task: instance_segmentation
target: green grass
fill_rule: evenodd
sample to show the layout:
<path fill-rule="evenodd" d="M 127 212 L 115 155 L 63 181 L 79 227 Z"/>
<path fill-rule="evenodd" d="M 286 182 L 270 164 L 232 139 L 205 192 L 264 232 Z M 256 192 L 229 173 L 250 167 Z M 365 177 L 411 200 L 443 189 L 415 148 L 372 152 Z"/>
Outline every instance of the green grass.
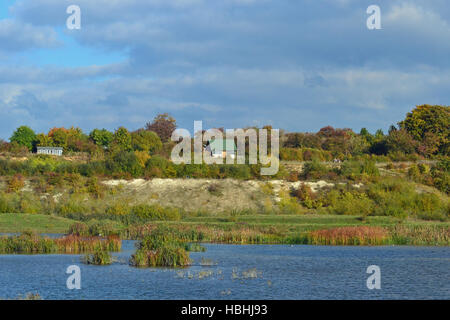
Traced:
<path fill-rule="evenodd" d="M 389 216 L 370 216 L 363 219 L 357 216 L 312 214 L 300 215 L 264 215 L 253 214 L 249 215 L 206 217 L 189 217 L 179 221 L 155 221 L 148 224 L 139 224 L 127 227 L 117 222 L 108 229 L 100 232 L 104 235 L 113 234 L 119 234 L 122 238 L 141 239 L 148 234 L 147 226 L 168 226 L 175 232 L 179 232 L 184 237 L 189 234 L 185 240 L 190 241 L 237 243 L 303 243 L 301 239 L 311 231 L 335 228 L 350 227 L 381 227 L 390 230 L 401 230 L 400 234 L 396 231 L 395 243 L 399 244 L 450 245 L 447 237 L 450 227 L 450 222 L 428 221 L 409 218 L 403 221 Z M 46 215 L 30 214 L 0 214 L 0 232 L 14 233 L 32 230 L 38 233 L 66 233 L 76 221 L 68 219 Z M 93 226 L 85 229 L 89 236 Z"/>
<path fill-rule="evenodd" d="M 252 227 L 270 228 L 270 227 L 291 232 L 301 232 L 326 228 L 344 227 L 351 226 L 372 226 L 389 227 L 398 225 L 400 223 L 399 219 L 388 216 L 373 216 L 367 217 L 362 221 L 360 217 L 347 215 L 332 215 L 310 214 L 304 215 L 248 215 L 236 217 L 195 217 L 187 218 L 180 222 L 171 222 L 170 225 L 207 225 L 221 227 L 232 227 L 238 225 Z M 403 224 L 410 226 L 445 226 L 450 227 L 450 222 L 445 222 L 427 221 L 415 219 L 407 219 Z"/>
<path fill-rule="evenodd" d="M 76 221 L 65 218 L 47 215 L 33 214 L 0 214 L 0 233 L 18 233 L 26 231 L 32 231 L 36 233 L 66 233 L 71 225 Z"/>

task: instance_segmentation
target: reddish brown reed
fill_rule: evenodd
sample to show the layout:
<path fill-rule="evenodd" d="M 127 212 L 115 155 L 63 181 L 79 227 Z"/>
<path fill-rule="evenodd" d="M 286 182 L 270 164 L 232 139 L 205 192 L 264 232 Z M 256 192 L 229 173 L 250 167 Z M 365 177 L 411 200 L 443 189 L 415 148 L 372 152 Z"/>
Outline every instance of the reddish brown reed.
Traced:
<path fill-rule="evenodd" d="M 387 243 L 389 236 L 387 230 L 380 227 L 358 226 L 353 227 L 342 227 L 311 231 L 307 236 L 308 244 L 323 245 L 379 245 Z"/>

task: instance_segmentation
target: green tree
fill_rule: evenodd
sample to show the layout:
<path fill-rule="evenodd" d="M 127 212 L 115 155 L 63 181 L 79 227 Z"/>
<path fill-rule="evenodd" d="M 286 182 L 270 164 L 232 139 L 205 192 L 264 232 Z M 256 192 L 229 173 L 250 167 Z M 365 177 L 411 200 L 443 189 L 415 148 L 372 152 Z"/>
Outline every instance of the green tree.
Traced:
<path fill-rule="evenodd" d="M 35 142 L 36 136 L 35 132 L 30 128 L 27 126 L 22 126 L 18 128 L 14 132 L 10 139 L 10 142 L 13 143 L 13 142 L 21 146 L 27 147 L 30 152 L 33 148 Z"/>
<path fill-rule="evenodd" d="M 436 146 L 441 153 L 444 153 L 450 141 L 450 106 L 428 105 L 422 105 L 417 107 L 411 112 L 407 114 L 405 120 L 399 122 L 400 128 L 405 129 L 415 140 L 420 141 L 427 139 L 428 148 L 430 148 L 429 143 L 435 140 Z M 429 133 L 434 134 L 430 137 Z"/>
<path fill-rule="evenodd" d="M 360 132 L 360 135 L 367 143 L 372 144 L 374 139 L 373 135 L 371 134 L 370 133 L 366 128 L 362 128 Z"/>
<path fill-rule="evenodd" d="M 384 138 L 384 133 L 382 129 L 378 129 L 375 133 L 375 140 L 380 140 Z"/>
<path fill-rule="evenodd" d="M 133 149 L 136 151 L 144 151 L 148 153 L 153 153 L 157 151 L 161 150 L 162 146 L 161 140 L 157 134 L 151 131 L 147 131 L 142 129 L 131 133 L 132 143 Z"/>
<path fill-rule="evenodd" d="M 132 149 L 132 141 L 130 132 L 124 127 L 119 127 L 114 133 L 113 137 L 112 146 L 115 151 L 131 151 Z"/>
<path fill-rule="evenodd" d="M 128 173 L 135 177 L 142 175 L 143 169 L 135 153 L 131 152 L 118 152 L 112 156 L 112 158 L 107 161 L 107 165 L 108 169 L 115 173 Z"/>
<path fill-rule="evenodd" d="M 109 147 L 109 146 L 113 140 L 113 133 L 105 129 L 94 129 L 89 135 L 89 137 L 96 145 L 104 147 Z"/>
<path fill-rule="evenodd" d="M 405 130 L 401 129 L 402 130 L 398 130 L 392 131 L 386 138 L 386 144 L 388 152 L 400 152 L 406 154 L 414 154 L 416 151 L 418 146 L 418 142 L 414 140 L 412 136 Z"/>
<path fill-rule="evenodd" d="M 40 133 L 36 135 L 36 146 L 53 146 L 53 139 L 44 133 Z"/>

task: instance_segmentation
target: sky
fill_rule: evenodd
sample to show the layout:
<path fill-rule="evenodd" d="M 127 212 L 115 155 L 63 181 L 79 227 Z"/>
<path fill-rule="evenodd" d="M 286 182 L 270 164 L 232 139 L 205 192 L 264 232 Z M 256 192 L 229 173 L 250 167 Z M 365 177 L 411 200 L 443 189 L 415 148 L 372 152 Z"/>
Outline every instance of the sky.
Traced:
<path fill-rule="evenodd" d="M 391 124 L 395 124 L 417 105 L 426 104 L 450 105 L 450 3 L 446 0 L 155 0 L 0 0 L 0 139 L 7 140 L 18 126 L 28 125 L 37 132 L 46 132 L 53 127 L 79 127 L 88 132 L 95 128 L 115 129 L 122 125 L 133 131 L 142 127 L 160 113 L 169 112 L 177 121 L 178 126 L 193 131 L 193 120 L 202 120 L 205 128 L 215 127 L 234 128 L 269 125 L 288 131 L 314 132 L 327 125 L 359 131 L 363 126 L 373 132 L 380 128 L 386 131 Z M 66 8 L 73 3 L 81 8 L 81 30 L 68 30 Z M 366 25 L 368 5 L 377 4 L 381 10 L 381 30 L 369 30 Z"/>

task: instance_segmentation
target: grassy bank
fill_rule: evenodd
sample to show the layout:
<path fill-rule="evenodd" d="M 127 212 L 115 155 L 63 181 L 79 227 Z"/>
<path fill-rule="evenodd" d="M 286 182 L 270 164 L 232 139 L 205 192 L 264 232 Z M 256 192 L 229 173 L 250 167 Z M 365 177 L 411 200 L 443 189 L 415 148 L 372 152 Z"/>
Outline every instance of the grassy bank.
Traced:
<path fill-rule="evenodd" d="M 76 222 L 73 220 L 60 217 L 47 215 L 35 214 L 24 214 L 20 213 L 18 214 L 0 214 L 0 233 L 19 233 L 30 230 L 36 233 L 66 233 L 71 225 Z"/>
<path fill-rule="evenodd" d="M 361 220 L 361 217 L 342 215 L 322 215 L 318 214 L 298 215 L 248 215 L 213 217 L 191 217 L 178 221 L 125 225 L 111 221 L 94 221 L 87 223 L 82 223 L 72 220 L 43 215 L 9 214 L 0 214 L 0 224 L 2 232 L 22 232 L 26 230 L 50 233 L 54 232 L 65 233 L 70 229 L 73 233 L 86 236 L 115 234 L 124 239 L 142 239 L 149 234 L 158 226 L 164 226 L 170 228 L 170 233 L 186 242 L 200 242 L 246 244 L 264 244 L 273 243 L 296 244 L 334 244 L 328 241 L 334 241 L 338 244 L 371 244 L 428 245 L 450 245 L 450 223 L 446 222 L 418 220 L 414 219 L 400 220 L 392 217 L 382 216 L 367 217 Z M 388 234 L 381 241 L 377 240 L 372 243 L 369 236 L 368 242 L 353 240 L 348 243 L 343 243 L 337 240 L 328 240 L 322 237 L 313 237 L 315 231 L 353 227 L 362 228 L 366 227 L 381 228 Z M 45 227 L 51 224 L 55 225 L 50 229 Z M 363 229 L 354 229 L 358 232 Z"/>

